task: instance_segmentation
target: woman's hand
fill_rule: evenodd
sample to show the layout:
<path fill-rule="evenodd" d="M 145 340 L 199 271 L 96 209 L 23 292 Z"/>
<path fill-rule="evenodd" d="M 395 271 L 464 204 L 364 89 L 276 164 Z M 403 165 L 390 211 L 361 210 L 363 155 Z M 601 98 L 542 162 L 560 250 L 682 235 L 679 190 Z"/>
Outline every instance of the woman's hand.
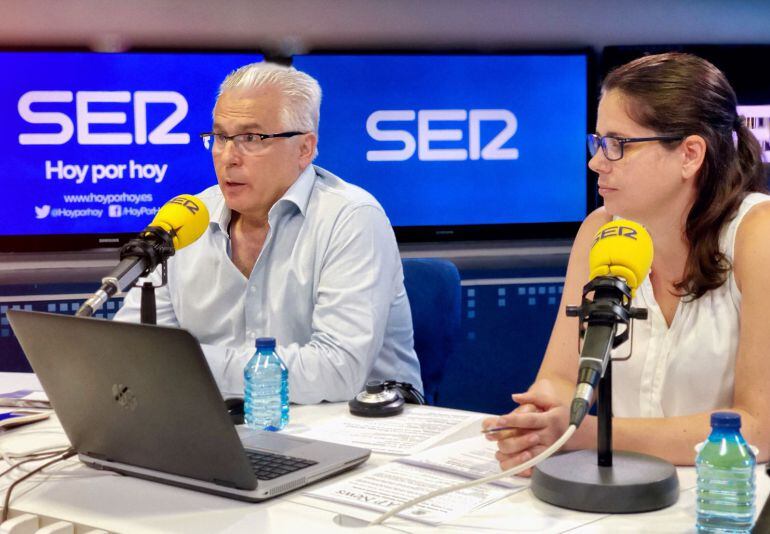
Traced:
<path fill-rule="evenodd" d="M 540 454 L 567 430 L 569 418 L 569 408 L 560 400 L 552 383 L 545 378 L 535 382 L 526 393 L 512 395 L 513 400 L 520 405 L 510 413 L 499 417 L 486 418 L 482 423 L 483 428 L 511 427 L 511 429 L 487 434 L 487 439 L 498 442 L 498 451 L 496 455 L 502 470 L 507 470 Z M 522 476 L 531 476 L 531 469 L 521 473 Z"/>

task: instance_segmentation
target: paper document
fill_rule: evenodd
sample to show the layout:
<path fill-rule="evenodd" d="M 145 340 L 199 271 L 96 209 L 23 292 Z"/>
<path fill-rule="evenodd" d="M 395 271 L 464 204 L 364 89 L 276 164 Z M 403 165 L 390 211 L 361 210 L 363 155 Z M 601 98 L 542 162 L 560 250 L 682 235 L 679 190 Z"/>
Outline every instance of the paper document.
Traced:
<path fill-rule="evenodd" d="M 385 511 L 417 496 L 471 479 L 477 479 L 502 472 L 495 458 L 496 444 L 479 435 L 396 460 L 380 468 L 365 472 L 358 476 L 345 479 L 329 486 L 307 492 L 309 496 L 380 511 Z M 434 524 L 445 522 L 513 493 L 527 488 L 529 484 L 526 480 L 511 477 L 432 499 L 398 515 L 406 518 Z"/>
<path fill-rule="evenodd" d="M 36 408 L 51 408 L 51 405 L 44 391 L 38 390 L 23 389 L 10 392 L 0 393 L 0 407 L 13 407 Z"/>
<path fill-rule="evenodd" d="M 313 497 L 383 512 L 420 495 L 468 480 L 467 478 L 442 472 L 430 470 L 397 462 L 392 462 L 383 466 L 306 493 Z M 484 506 L 510 494 L 511 489 L 485 484 L 431 499 L 406 510 L 396 515 L 401 517 L 435 525 L 457 518 L 477 508 Z"/>
<path fill-rule="evenodd" d="M 497 446 L 495 442 L 491 442 L 479 435 L 424 451 L 418 454 L 399 459 L 400 462 L 442 471 L 475 479 L 486 477 L 502 472 L 495 457 Z M 511 488 L 524 489 L 528 485 L 523 481 L 512 476 L 491 483 Z"/>
<path fill-rule="evenodd" d="M 347 414 L 301 434 L 306 437 L 343 444 L 367 448 L 377 453 L 400 455 L 408 455 L 425 449 L 440 441 L 468 424 L 481 419 L 481 415 L 452 412 L 439 409 L 406 405 L 403 413 L 397 416 L 382 418 L 363 418 Z"/>

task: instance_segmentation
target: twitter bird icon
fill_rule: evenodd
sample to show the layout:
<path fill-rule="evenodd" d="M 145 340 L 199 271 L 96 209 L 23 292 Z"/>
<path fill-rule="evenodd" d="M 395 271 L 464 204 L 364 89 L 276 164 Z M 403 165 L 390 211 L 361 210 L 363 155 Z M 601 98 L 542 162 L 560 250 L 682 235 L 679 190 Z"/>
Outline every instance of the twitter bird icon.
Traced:
<path fill-rule="evenodd" d="M 42 207 L 34 206 L 36 218 L 38 219 L 42 219 L 46 218 L 49 214 L 51 209 L 51 205 L 43 205 Z"/>

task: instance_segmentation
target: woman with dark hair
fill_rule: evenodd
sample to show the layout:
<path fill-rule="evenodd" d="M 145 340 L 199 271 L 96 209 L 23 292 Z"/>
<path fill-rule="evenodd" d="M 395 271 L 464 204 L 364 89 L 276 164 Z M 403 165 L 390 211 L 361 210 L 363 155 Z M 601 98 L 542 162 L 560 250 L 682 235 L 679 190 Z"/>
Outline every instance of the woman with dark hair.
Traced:
<path fill-rule="evenodd" d="M 650 454 L 683 466 L 694 462 L 694 445 L 708 436 L 710 411 L 726 409 L 741 413 L 744 438 L 761 449 L 757 461 L 768 461 L 770 441 L 770 208 L 759 144 L 737 114 L 735 94 L 722 73 L 709 62 L 689 54 L 669 53 L 642 57 L 611 72 L 603 82 L 595 134 L 589 135 L 590 168 L 598 174 L 598 190 L 605 204 L 585 218 L 571 252 L 560 310 L 538 376 L 527 392 L 512 395 L 519 407 L 509 414 L 484 420 L 484 428 L 503 426 L 513 429 L 487 435 L 498 443 L 497 459 L 505 470 L 537 455 L 566 431 L 578 370 L 578 330 L 575 320 L 565 316 L 564 306 L 578 303 L 589 275 L 589 250 L 597 229 L 615 216 L 641 222 L 653 237 L 654 255 L 651 271 L 636 293 L 632 305 L 649 309 L 649 319 L 634 323 L 632 358 L 613 365 L 613 447 Z M 570 449 L 596 448 L 597 418 L 587 417 L 565 448 Z M 616 348 L 617 356 L 627 355 L 629 342 Z"/>

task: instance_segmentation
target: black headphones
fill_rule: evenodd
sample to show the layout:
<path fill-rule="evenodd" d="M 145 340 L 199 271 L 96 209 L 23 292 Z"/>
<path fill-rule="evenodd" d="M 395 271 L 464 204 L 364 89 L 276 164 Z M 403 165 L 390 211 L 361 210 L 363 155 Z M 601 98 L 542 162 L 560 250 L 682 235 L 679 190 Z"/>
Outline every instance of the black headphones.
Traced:
<path fill-rule="evenodd" d="M 351 414 L 366 417 L 384 417 L 396 415 L 402 413 L 405 402 L 413 404 L 425 404 L 424 398 L 420 392 L 409 383 L 392 380 L 385 381 L 370 381 L 366 383 L 364 391 L 348 402 Z"/>

